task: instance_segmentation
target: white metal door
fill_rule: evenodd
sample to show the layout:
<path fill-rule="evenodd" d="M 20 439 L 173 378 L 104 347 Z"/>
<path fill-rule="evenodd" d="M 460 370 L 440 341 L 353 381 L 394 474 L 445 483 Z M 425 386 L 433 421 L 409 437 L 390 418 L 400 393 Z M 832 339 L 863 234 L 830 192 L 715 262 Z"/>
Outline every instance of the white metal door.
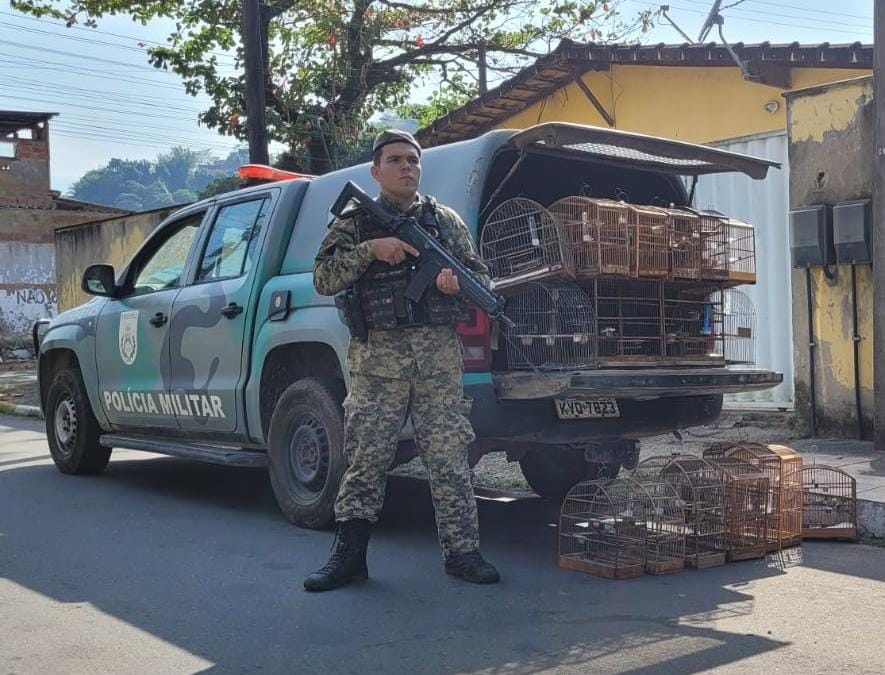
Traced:
<path fill-rule="evenodd" d="M 726 396 L 726 407 L 740 407 L 744 405 L 784 408 L 793 408 L 793 349 L 788 220 L 789 200 L 789 175 L 786 131 L 714 143 L 722 149 L 777 161 L 783 165 L 781 170 L 771 169 L 766 179 L 758 181 L 737 173 L 700 177 L 694 202 L 698 208 L 711 208 L 756 226 L 757 285 L 739 287 L 753 302 L 757 312 L 756 335 L 756 365 L 783 373 L 784 382 L 773 390 Z"/>

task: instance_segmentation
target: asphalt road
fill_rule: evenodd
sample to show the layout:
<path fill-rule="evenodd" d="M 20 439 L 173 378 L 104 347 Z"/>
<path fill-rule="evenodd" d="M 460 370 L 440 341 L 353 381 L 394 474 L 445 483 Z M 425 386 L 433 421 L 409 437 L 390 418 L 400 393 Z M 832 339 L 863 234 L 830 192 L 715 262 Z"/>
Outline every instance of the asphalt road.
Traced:
<path fill-rule="evenodd" d="M 0 416 L 0 674 L 23 673 L 454 673 L 590 672 L 595 673 L 885 673 L 885 550 L 855 544 L 813 542 L 773 559 L 612 583 L 556 567 L 556 508 L 535 499 L 479 501 L 484 552 L 502 571 L 502 584 L 474 587 L 442 574 L 427 486 L 411 479 L 392 479 L 382 522 L 373 535 L 369 583 L 321 595 L 302 592 L 301 579 L 327 559 L 332 534 L 302 530 L 287 524 L 277 511 L 265 472 L 212 466 L 118 450 L 102 477 L 65 477 L 53 467 L 39 421 Z"/>

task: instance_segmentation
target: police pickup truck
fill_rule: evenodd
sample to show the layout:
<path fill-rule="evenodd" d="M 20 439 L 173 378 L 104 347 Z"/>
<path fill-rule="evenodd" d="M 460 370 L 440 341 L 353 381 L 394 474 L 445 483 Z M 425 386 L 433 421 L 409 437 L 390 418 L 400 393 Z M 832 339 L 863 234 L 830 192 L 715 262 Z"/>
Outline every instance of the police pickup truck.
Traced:
<path fill-rule="evenodd" d="M 324 527 L 332 521 L 334 500 L 344 469 L 342 404 L 349 384 L 344 365 L 349 336 L 332 298 L 317 295 L 311 280 L 314 258 L 329 221 L 329 209 L 348 179 L 372 191 L 368 164 L 323 175 L 267 182 L 185 206 L 160 224 L 120 272 L 105 264 L 90 265 L 83 274 L 82 289 L 96 298 L 53 319 L 38 338 L 40 392 L 51 454 L 60 471 L 74 475 L 102 472 L 114 448 L 134 449 L 235 466 L 267 466 L 275 495 L 286 518 L 303 527 Z M 530 486 L 543 497 L 558 498 L 579 480 L 613 474 L 636 463 L 639 438 L 715 421 L 721 413 L 723 394 L 770 388 L 781 382 L 782 375 L 753 367 L 731 368 L 723 362 L 679 366 L 666 359 L 569 369 L 512 365 L 500 331 L 479 311 L 458 327 L 463 343 L 465 392 L 474 399 L 471 417 L 477 438 L 470 448 L 470 463 L 495 450 L 519 463 Z M 554 123 L 519 131 L 495 130 L 474 139 L 425 151 L 422 190 L 458 211 L 477 238 L 486 216 L 507 199 L 524 196 L 545 205 L 592 186 L 594 194 L 611 195 L 622 189 L 634 203 L 691 205 L 688 185 L 700 175 L 734 170 L 761 180 L 773 163 L 712 148 L 601 128 Z M 404 463 L 416 455 L 408 424 L 403 430 L 396 463 Z"/>

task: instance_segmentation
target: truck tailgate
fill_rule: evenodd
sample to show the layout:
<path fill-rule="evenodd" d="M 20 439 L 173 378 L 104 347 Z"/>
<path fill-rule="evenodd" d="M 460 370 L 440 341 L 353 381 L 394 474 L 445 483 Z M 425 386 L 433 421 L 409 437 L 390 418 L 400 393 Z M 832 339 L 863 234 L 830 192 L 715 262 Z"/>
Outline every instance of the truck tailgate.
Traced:
<path fill-rule="evenodd" d="M 546 399 L 560 397 L 607 397 L 643 400 L 666 397 L 679 397 L 724 394 L 768 389 L 782 383 L 783 374 L 761 369 L 715 368 L 689 368 L 685 369 L 597 370 L 584 370 L 564 372 L 533 372 L 529 371 L 494 373 L 492 377 L 498 399 L 512 400 Z"/>

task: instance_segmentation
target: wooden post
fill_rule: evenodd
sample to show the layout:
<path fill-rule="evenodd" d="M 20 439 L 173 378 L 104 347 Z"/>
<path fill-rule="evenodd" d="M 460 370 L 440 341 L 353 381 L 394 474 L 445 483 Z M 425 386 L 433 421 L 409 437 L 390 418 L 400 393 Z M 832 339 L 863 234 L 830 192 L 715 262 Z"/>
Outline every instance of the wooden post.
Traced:
<path fill-rule="evenodd" d="M 250 163 L 269 164 L 269 160 L 265 111 L 265 98 L 264 93 L 265 79 L 263 62 L 261 24 L 259 12 L 259 0 L 242 0 L 242 33 L 243 39 L 246 82 L 246 108 Z"/>

